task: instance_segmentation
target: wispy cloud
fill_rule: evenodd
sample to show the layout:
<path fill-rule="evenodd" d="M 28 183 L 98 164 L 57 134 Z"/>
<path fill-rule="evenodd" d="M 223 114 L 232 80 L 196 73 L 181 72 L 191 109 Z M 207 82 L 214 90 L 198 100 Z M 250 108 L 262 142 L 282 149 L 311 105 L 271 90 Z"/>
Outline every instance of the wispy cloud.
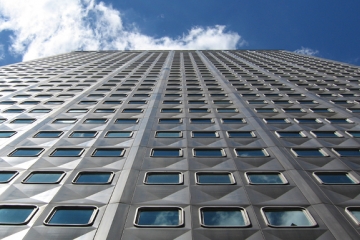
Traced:
<path fill-rule="evenodd" d="M 124 27 L 123 20 L 120 12 L 105 3 L 94 0 L 38 0 L 34 1 L 14 0 L 0 0 L 0 32 L 6 30 L 12 31 L 10 50 L 13 54 L 18 54 L 23 55 L 23 60 L 28 60 L 51 55 L 77 50 L 93 50 L 116 49 L 120 50 L 129 49 L 158 49 L 234 49 L 245 44 L 240 35 L 234 32 L 226 31 L 225 26 L 219 25 L 208 27 L 197 26 L 192 28 L 186 33 L 176 38 L 172 38 L 167 36 L 157 38 L 143 34 L 135 27 Z"/>
<path fill-rule="evenodd" d="M 307 55 L 314 56 L 319 54 L 319 51 L 318 50 L 314 50 L 309 48 L 303 47 L 301 47 L 301 48 L 294 51 L 296 53 L 303 54 Z"/>
<path fill-rule="evenodd" d="M 0 60 L 4 58 L 5 56 L 4 49 L 4 45 L 2 44 L 0 44 Z"/>

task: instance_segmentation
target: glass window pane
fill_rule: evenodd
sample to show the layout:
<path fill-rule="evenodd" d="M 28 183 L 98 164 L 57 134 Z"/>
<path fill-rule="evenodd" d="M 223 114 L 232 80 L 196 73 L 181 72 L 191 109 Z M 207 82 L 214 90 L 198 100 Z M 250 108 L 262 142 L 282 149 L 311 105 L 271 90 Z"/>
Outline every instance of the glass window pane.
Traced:
<path fill-rule="evenodd" d="M 291 131 L 287 132 L 281 131 L 277 131 L 276 133 L 279 137 L 284 138 L 301 138 L 306 136 L 301 133 L 302 132 L 296 131 Z"/>
<path fill-rule="evenodd" d="M 296 156 L 301 157 L 321 157 L 328 156 L 320 149 L 292 149 Z"/>
<path fill-rule="evenodd" d="M 143 112 L 143 109 L 139 109 L 141 108 L 137 109 L 123 109 L 122 112 L 125 113 L 139 113 Z"/>
<path fill-rule="evenodd" d="M 316 172 L 315 175 L 320 181 L 321 183 L 328 184 L 353 184 L 358 183 L 351 178 L 347 172 Z"/>
<path fill-rule="evenodd" d="M 190 108 L 189 111 L 191 113 L 205 113 L 210 112 L 210 110 L 205 108 Z"/>
<path fill-rule="evenodd" d="M 337 119 L 333 119 L 335 118 L 331 119 L 327 118 L 326 120 L 330 122 L 332 124 L 346 124 L 353 123 L 351 120 L 347 119 L 339 119 L 341 118 Z"/>
<path fill-rule="evenodd" d="M 232 173 L 196 173 L 196 179 L 198 184 L 233 184 L 234 182 L 233 178 L 231 174 Z"/>
<path fill-rule="evenodd" d="M 115 112 L 115 109 L 97 109 L 93 112 L 98 113 L 111 113 Z"/>
<path fill-rule="evenodd" d="M 18 148 L 9 155 L 12 157 L 35 157 L 39 155 L 44 150 L 41 148 Z"/>
<path fill-rule="evenodd" d="M 256 108 L 255 111 L 259 113 L 273 113 L 277 112 L 277 110 L 272 108 Z"/>
<path fill-rule="evenodd" d="M 348 207 L 347 206 L 346 211 L 352 216 L 358 225 L 360 222 L 360 207 Z"/>
<path fill-rule="evenodd" d="M 312 131 L 312 134 L 319 138 L 338 138 L 343 136 L 341 135 L 335 131 Z"/>
<path fill-rule="evenodd" d="M 172 173 L 166 172 L 168 173 L 158 172 L 154 172 L 152 173 L 147 173 L 145 179 L 145 183 L 148 184 L 177 184 L 181 183 L 181 174 L 179 173 Z"/>
<path fill-rule="evenodd" d="M 102 124 L 107 122 L 107 119 L 87 119 L 83 122 L 86 124 Z"/>
<path fill-rule="evenodd" d="M 8 109 L 2 112 L 6 113 L 21 113 L 25 111 L 25 109 Z"/>
<path fill-rule="evenodd" d="M 223 149 L 194 149 L 194 156 L 199 157 L 222 157 L 226 156 Z"/>
<path fill-rule="evenodd" d="M 208 132 L 203 131 L 205 132 L 197 131 L 193 131 L 192 134 L 194 138 L 211 138 L 218 137 L 217 132 L 215 131 L 211 132 L 207 131 Z"/>
<path fill-rule="evenodd" d="M 55 124 L 72 124 L 76 122 L 78 120 L 76 119 L 57 119 L 52 122 Z"/>
<path fill-rule="evenodd" d="M 96 209 L 95 207 L 56 207 L 45 221 L 46 224 L 51 225 L 87 225 L 91 224 L 92 218 Z"/>
<path fill-rule="evenodd" d="M 138 123 L 138 119 L 117 119 L 115 122 L 115 123 L 120 124 L 136 124 Z"/>
<path fill-rule="evenodd" d="M 181 119 L 159 119 L 159 123 L 164 124 L 177 124 L 181 123 Z"/>
<path fill-rule="evenodd" d="M 355 138 L 359 138 L 360 136 L 360 131 L 347 131 L 348 134 Z"/>
<path fill-rule="evenodd" d="M 255 137 L 255 134 L 253 132 L 249 131 L 228 131 L 228 136 L 231 138 L 250 138 Z"/>
<path fill-rule="evenodd" d="M 7 205 L 4 205 L 0 206 L 0 224 L 23 224 L 30 220 L 30 219 L 37 209 L 35 206 L 18 206 L 14 205 L 14 206 Z"/>
<path fill-rule="evenodd" d="M 17 171 L 0 171 L 0 183 L 6 183 L 12 180 L 18 173 Z"/>
<path fill-rule="evenodd" d="M 181 111 L 181 109 L 177 108 L 165 108 L 161 109 L 161 112 L 164 113 L 180 113 Z"/>
<path fill-rule="evenodd" d="M 95 131 L 83 131 L 85 132 L 80 131 L 76 131 L 74 132 L 69 136 L 72 138 L 91 138 L 96 136 L 97 134 L 97 132 Z"/>
<path fill-rule="evenodd" d="M 104 136 L 107 138 L 128 138 L 132 136 L 132 131 L 110 131 Z"/>
<path fill-rule="evenodd" d="M 272 124 L 287 124 L 291 123 L 286 119 L 284 119 L 276 118 L 270 119 L 266 118 L 268 119 L 263 119 L 267 122 L 265 123 Z"/>
<path fill-rule="evenodd" d="M 298 123 L 303 124 L 315 124 L 322 123 L 321 121 L 315 118 L 299 118 L 295 119 Z"/>
<path fill-rule="evenodd" d="M 181 131 L 159 131 L 157 132 L 156 133 L 156 137 L 163 138 L 178 138 L 182 137 Z"/>
<path fill-rule="evenodd" d="M 244 210 L 240 208 L 201 208 L 201 219 L 202 225 L 209 227 L 243 227 L 249 225 L 248 221 L 244 219 Z"/>
<path fill-rule="evenodd" d="M 113 173 L 109 172 L 80 172 L 77 176 L 73 182 L 73 183 L 80 184 L 103 184 L 110 183 L 110 182 L 112 179 Z"/>
<path fill-rule="evenodd" d="M 353 157 L 360 156 L 360 150 L 358 149 L 343 149 L 335 148 L 337 149 L 332 149 L 342 157 Z"/>
<path fill-rule="evenodd" d="M 67 148 L 63 149 L 57 149 L 49 156 L 58 157 L 74 157 L 81 156 L 83 149 L 79 148 Z"/>
<path fill-rule="evenodd" d="M 247 122 L 244 119 L 240 118 L 223 118 L 222 121 L 225 124 L 243 124 Z"/>
<path fill-rule="evenodd" d="M 0 131 L 0 138 L 8 138 L 12 136 L 17 132 L 13 131 Z"/>
<path fill-rule="evenodd" d="M 56 138 L 60 137 L 63 133 L 62 131 L 42 131 L 38 132 L 34 137 L 37 138 Z"/>
<path fill-rule="evenodd" d="M 177 157 L 181 156 L 180 149 L 153 149 L 152 152 L 152 156 L 155 157 Z"/>
<path fill-rule="evenodd" d="M 29 176 L 24 179 L 23 183 L 56 183 L 59 181 L 60 181 L 64 174 L 64 172 L 32 172 Z"/>
<path fill-rule="evenodd" d="M 268 155 L 265 149 L 235 149 L 236 153 L 238 157 L 264 157 L 268 156 Z"/>
<path fill-rule="evenodd" d="M 315 224 L 314 222 L 310 220 L 303 209 L 299 208 L 290 208 L 284 209 L 278 208 L 264 208 L 263 211 L 269 224 L 273 226 L 282 227 L 297 227 L 314 226 Z"/>
<path fill-rule="evenodd" d="M 97 157 L 118 157 L 123 156 L 124 152 L 124 149 L 121 148 L 117 149 L 108 149 L 102 148 L 104 149 L 96 149 L 93 154 L 92 156 Z"/>
<path fill-rule="evenodd" d="M 66 112 L 71 113 L 84 113 L 88 112 L 88 109 L 70 109 Z"/>
<path fill-rule="evenodd" d="M 234 108 L 219 108 L 216 110 L 220 113 L 234 113 L 238 112 L 238 110 Z"/>
<path fill-rule="evenodd" d="M 51 109 L 34 109 L 29 112 L 31 113 L 48 113 L 52 111 Z"/>
<path fill-rule="evenodd" d="M 178 208 L 162 208 L 158 207 L 160 208 L 139 208 L 137 214 L 135 224 L 139 226 L 166 226 L 173 227 L 177 226 L 182 225 L 182 218 L 181 214 L 182 210 Z"/>
<path fill-rule="evenodd" d="M 274 173 L 246 173 L 250 183 L 253 184 L 282 184 L 287 183 L 283 178 L 280 173 L 276 173 L 278 172 Z"/>
<path fill-rule="evenodd" d="M 16 119 L 14 120 L 10 123 L 19 124 L 27 124 L 32 123 L 36 121 L 36 119 Z"/>

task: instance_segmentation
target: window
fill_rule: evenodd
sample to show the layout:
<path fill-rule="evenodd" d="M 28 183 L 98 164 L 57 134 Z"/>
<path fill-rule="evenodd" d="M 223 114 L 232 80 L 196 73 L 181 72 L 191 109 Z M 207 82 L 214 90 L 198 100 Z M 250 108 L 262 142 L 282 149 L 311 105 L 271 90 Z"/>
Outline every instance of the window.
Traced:
<path fill-rule="evenodd" d="M 123 97 L 127 97 L 127 94 L 111 94 L 110 97 L 119 97 L 117 98 Z M 116 101 L 119 102 L 121 103 L 121 101 Z M 104 103 L 105 105 L 105 102 Z"/>
<path fill-rule="evenodd" d="M 56 124 L 73 124 L 77 122 L 77 119 L 56 119 L 51 123 Z"/>
<path fill-rule="evenodd" d="M 49 101 L 44 104 L 46 105 L 60 105 L 64 103 L 64 101 Z"/>
<path fill-rule="evenodd" d="M 127 104 L 145 104 L 148 102 L 144 100 L 132 100 L 127 102 L 129 103 Z"/>
<path fill-rule="evenodd" d="M 42 131 L 38 132 L 35 136 L 34 134 L 34 138 L 56 138 L 60 137 L 63 133 L 62 131 Z"/>
<path fill-rule="evenodd" d="M 192 133 L 192 137 L 195 138 L 215 138 L 219 137 L 219 136 L 218 132 L 214 131 L 193 131 Z"/>
<path fill-rule="evenodd" d="M 9 182 L 13 179 L 18 175 L 18 172 L 16 171 L 0 171 L 0 183 L 7 183 Z"/>
<path fill-rule="evenodd" d="M 272 108 L 255 108 L 255 111 L 259 113 L 274 113 L 278 112 L 276 109 Z"/>
<path fill-rule="evenodd" d="M 196 183 L 199 184 L 235 184 L 235 180 L 231 172 L 199 172 L 195 174 L 196 179 Z"/>
<path fill-rule="evenodd" d="M 182 184 L 183 182 L 183 174 L 180 172 L 147 172 L 145 175 L 144 180 L 144 184 L 151 184 L 155 185 L 160 184 L 160 185 L 167 184 L 171 185 L 178 184 Z"/>
<path fill-rule="evenodd" d="M 267 101 L 263 100 L 248 100 L 248 102 L 247 100 L 248 104 L 267 104 Z"/>
<path fill-rule="evenodd" d="M 205 148 L 206 149 L 198 148 L 194 148 L 193 151 L 193 156 L 198 157 L 225 157 L 226 155 L 225 150 L 223 149 Z"/>
<path fill-rule="evenodd" d="M 326 108 L 311 108 L 309 109 L 315 113 L 333 113 L 334 111 L 330 109 Z"/>
<path fill-rule="evenodd" d="M 357 138 L 359 138 L 360 136 L 360 131 L 346 131 L 346 133 L 352 137 Z"/>
<path fill-rule="evenodd" d="M 247 172 L 246 174 L 249 184 L 287 184 L 288 182 L 281 172 Z"/>
<path fill-rule="evenodd" d="M 265 118 L 264 121 L 268 124 L 288 124 L 291 122 L 287 119 L 281 118 Z"/>
<path fill-rule="evenodd" d="M 347 110 L 353 113 L 360 113 L 360 108 L 347 108 Z"/>
<path fill-rule="evenodd" d="M 246 122 L 246 120 L 242 118 L 223 118 L 221 119 L 222 123 L 227 124 L 245 124 Z"/>
<path fill-rule="evenodd" d="M 317 104 L 319 103 L 313 100 L 298 100 L 297 102 L 300 104 Z"/>
<path fill-rule="evenodd" d="M 25 109 L 8 109 L 3 111 L 5 113 L 21 113 L 25 111 Z"/>
<path fill-rule="evenodd" d="M 301 131 L 275 131 L 276 135 L 280 138 L 304 138 L 307 136 Z"/>
<path fill-rule="evenodd" d="M 296 122 L 300 124 L 317 124 L 322 123 L 322 121 L 316 118 L 299 118 L 295 119 Z"/>
<path fill-rule="evenodd" d="M 88 109 L 70 109 L 66 112 L 71 113 L 84 113 L 88 112 Z"/>
<path fill-rule="evenodd" d="M 120 104 L 123 102 L 121 101 L 104 101 L 103 104 Z M 114 95 L 114 94 L 113 93 L 113 95 Z M 112 95 L 112 97 L 113 97 L 113 96 Z"/>
<path fill-rule="evenodd" d="M 163 101 L 163 104 L 181 104 L 181 101 L 177 100 L 167 100 Z"/>
<path fill-rule="evenodd" d="M 38 207 L 33 205 L 0 205 L 0 225 L 20 225 L 27 224 L 38 210 Z"/>
<path fill-rule="evenodd" d="M 52 111 L 51 109 L 34 109 L 29 112 L 31 113 L 48 113 Z"/>
<path fill-rule="evenodd" d="M 96 113 L 113 113 L 117 110 L 115 109 L 97 109 L 93 112 Z"/>
<path fill-rule="evenodd" d="M 1 101 L 0 104 L 3 105 L 12 105 L 18 103 L 15 101 Z"/>
<path fill-rule="evenodd" d="M 319 148 L 315 148 L 311 149 L 312 148 L 302 149 L 296 149 L 292 148 L 291 150 L 294 155 L 298 157 L 326 157 L 328 156 L 324 150 Z"/>
<path fill-rule="evenodd" d="M 218 227 L 216 228 L 223 227 L 246 227 L 250 225 L 250 222 L 245 209 L 238 207 L 202 207 L 199 209 L 200 215 L 200 219 L 202 227 Z"/>
<path fill-rule="evenodd" d="M 88 184 L 92 185 L 105 184 L 110 184 L 114 176 L 114 173 L 112 172 L 96 172 L 84 171 L 78 173 L 72 182 L 74 184 Z"/>
<path fill-rule="evenodd" d="M 16 131 L 0 131 L 0 138 L 9 138 L 16 134 Z"/>
<path fill-rule="evenodd" d="M 55 149 L 50 155 L 52 157 L 77 157 L 81 156 L 84 151 L 84 149 L 80 148 L 57 148 L 59 149 Z"/>
<path fill-rule="evenodd" d="M 271 227 L 312 227 L 317 225 L 315 221 L 310 214 L 305 208 L 297 207 L 264 207 L 260 209 L 267 225 Z"/>
<path fill-rule="evenodd" d="M 150 97 L 150 94 L 134 94 L 133 97 Z"/>
<path fill-rule="evenodd" d="M 237 113 L 238 111 L 238 109 L 234 108 L 217 108 L 218 113 Z"/>
<path fill-rule="evenodd" d="M 181 113 L 182 111 L 182 109 L 176 108 L 164 108 L 160 110 L 162 113 Z"/>
<path fill-rule="evenodd" d="M 19 104 L 23 105 L 36 105 L 40 103 L 40 101 L 25 101 Z"/>
<path fill-rule="evenodd" d="M 339 132 L 335 131 L 311 131 L 311 134 L 318 138 L 339 138 L 343 137 Z"/>
<path fill-rule="evenodd" d="M 51 184 L 58 183 L 62 180 L 65 175 L 65 172 L 61 171 L 52 172 L 38 171 L 33 171 L 35 172 L 31 172 L 22 182 L 22 183 L 41 184 Z"/>
<path fill-rule="evenodd" d="M 129 108 L 125 109 L 123 109 L 122 112 L 125 113 L 142 113 L 143 111 L 143 109 L 139 108 L 133 108 L 135 109 Z"/>
<path fill-rule="evenodd" d="M 91 226 L 98 212 L 98 208 L 94 206 L 58 206 L 53 208 L 49 215 L 45 218 L 44 224 L 50 226 Z"/>
<path fill-rule="evenodd" d="M 18 148 L 9 154 L 10 157 L 36 157 L 40 155 L 43 151 L 45 149 L 41 148 Z"/>
<path fill-rule="evenodd" d="M 183 95 L 179 94 L 166 94 L 163 96 L 168 97 L 180 97 Z"/>
<path fill-rule="evenodd" d="M 316 179 L 322 184 L 357 184 L 359 183 L 350 173 L 346 172 L 314 172 L 313 174 Z"/>
<path fill-rule="evenodd" d="M 71 133 L 69 137 L 72 138 L 92 138 L 96 136 L 97 135 L 97 131 L 75 131 Z"/>
<path fill-rule="evenodd" d="M 97 150 L 96 148 L 92 155 L 94 157 L 122 157 L 124 155 L 125 151 L 123 148 L 98 148 Z"/>
<path fill-rule="evenodd" d="M 133 133 L 132 131 L 108 131 L 105 136 L 105 138 L 128 138 L 132 137 Z"/>
<path fill-rule="evenodd" d="M 327 121 L 332 124 L 349 124 L 354 123 L 354 122 L 348 119 L 344 118 L 326 118 L 326 122 Z"/>
<path fill-rule="evenodd" d="M 152 149 L 151 152 L 151 156 L 154 157 L 182 157 L 182 149 L 177 149 L 179 148 L 173 149 L 168 148 L 166 149 Z"/>
<path fill-rule="evenodd" d="M 184 216 L 183 209 L 179 207 L 141 207 L 136 210 L 134 225 L 138 227 L 178 227 L 184 225 Z"/>
<path fill-rule="evenodd" d="M 90 118 L 92 119 L 87 119 L 82 123 L 89 124 L 103 124 L 107 122 L 107 119 L 103 118 Z"/>
<path fill-rule="evenodd" d="M 228 131 L 227 133 L 229 138 L 251 138 L 256 137 L 255 133 L 251 131 Z"/>
<path fill-rule="evenodd" d="M 210 118 L 191 118 L 190 121 L 192 124 L 213 124 L 214 122 L 214 120 Z"/>
<path fill-rule="evenodd" d="M 346 207 L 345 211 L 346 211 L 353 220 L 354 222 L 355 220 L 355 223 L 359 225 L 360 223 L 360 207 Z"/>
<path fill-rule="evenodd" d="M 332 149 L 338 156 L 343 157 L 356 157 L 360 156 L 360 150 L 356 148 L 334 148 Z"/>
<path fill-rule="evenodd" d="M 81 101 L 77 104 L 84 105 L 92 105 L 97 104 L 97 101 Z"/>
<path fill-rule="evenodd" d="M 116 119 L 115 123 L 118 124 L 136 124 L 140 121 L 137 119 L 130 119 L 132 118 L 127 119 L 123 118 L 125 119 L 119 119 L 121 118 L 117 119 Z"/>
<path fill-rule="evenodd" d="M 191 104 L 205 104 L 208 102 L 204 100 L 189 100 L 188 103 Z"/>
<path fill-rule="evenodd" d="M 165 118 L 161 118 L 160 120 L 159 118 L 159 123 L 162 124 L 178 124 L 182 123 L 182 120 L 178 118 L 167 118 L 169 119 Z"/>
<path fill-rule="evenodd" d="M 181 138 L 182 136 L 182 132 L 180 131 L 157 131 L 155 135 L 155 137 L 160 138 Z"/>
<path fill-rule="evenodd" d="M 232 101 L 228 100 L 213 100 L 213 103 L 216 104 L 232 104 Z"/>
<path fill-rule="evenodd" d="M 190 108 L 189 111 L 191 113 L 206 113 L 210 112 L 210 109 L 202 108 Z"/>
<path fill-rule="evenodd" d="M 235 149 L 235 152 L 238 157 L 268 157 L 269 155 L 266 150 L 261 148 L 257 149 L 251 149 L 245 148 L 247 149 Z"/>
<path fill-rule="evenodd" d="M 282 110 L 287 113 L 302 113 L 307 112 L 303 109 L 299 108 L 283 108 Z"/>

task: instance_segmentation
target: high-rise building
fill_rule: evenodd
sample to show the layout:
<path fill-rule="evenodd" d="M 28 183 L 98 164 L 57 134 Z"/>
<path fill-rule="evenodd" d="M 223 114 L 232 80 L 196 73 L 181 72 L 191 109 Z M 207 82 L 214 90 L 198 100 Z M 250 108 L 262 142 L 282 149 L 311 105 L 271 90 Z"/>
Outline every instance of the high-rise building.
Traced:
<path fill-rule="evenodd" d="M 360 67 L 280 50 L 237 50 L 233 51 L 120 51 L 74 52 L 6 66 L 0 68 L 0 239 L 126 239 L 137 240 L 194 239 L 198 240 L 219 239 L 318 239 L 360 239 L 360 104 Z"/>

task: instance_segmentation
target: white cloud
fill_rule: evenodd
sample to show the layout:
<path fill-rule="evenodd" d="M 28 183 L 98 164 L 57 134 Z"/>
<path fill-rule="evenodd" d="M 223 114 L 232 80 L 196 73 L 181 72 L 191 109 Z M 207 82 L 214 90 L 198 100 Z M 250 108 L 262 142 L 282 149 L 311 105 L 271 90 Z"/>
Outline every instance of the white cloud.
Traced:
<path fill-rule="evenodd" d="M 165 36 L 157 38 L 143 34 L 135 27 L 125 28 L 123 24 L 120 12 L 110 6 L 95 0 L 33 0 L 29 1 L 19 0 L 0 0 L 0 32 L 6 30 L 12 31 L 10 51 L 15 54 L 19 54 L 23 55 L 23 60 L 28 60 L 76 50 L 105 50 L 116 49 L 120 50 L 131 49 L 141 50 L 152 49 L 234 49 L 238 46 L 246 44 L 237 33 L 226 31 L 225 26 L 217 25 L 210 27 L 194 27 L 187 33 L 175 38 Z"/>
<path fill-rule="evenodd" d="M 296 53 L 307 55 L 314 56 L 319 54 L 319 51 L 318 50 L 314 50 L 309 48 L 303 47 L 301 47 L 301 48 L 294 51 Z"/>
<path fill-rule="evenodd" d="M 0 44 L 0 60 L 1 60 L 5 57 L 4 50 L 4 45 L 2 44 Z"/>

